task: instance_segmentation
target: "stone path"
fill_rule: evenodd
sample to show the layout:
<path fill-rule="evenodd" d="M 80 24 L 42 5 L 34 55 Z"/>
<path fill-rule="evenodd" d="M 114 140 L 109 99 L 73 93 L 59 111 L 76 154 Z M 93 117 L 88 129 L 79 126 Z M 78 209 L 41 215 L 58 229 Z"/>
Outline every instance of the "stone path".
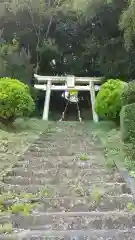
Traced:
<path fill-rule="evenodd" d="M 30 148 L 21 159 L 18 165 L 8 175 L 4 177 L 1 187 L 2 194 L 9 194 L 3 204 L 5 209 L 12 208 L 12 214 L 0 215 L 0 224 L 12 223 L 13 227 L 13 233 L 0 235 L 0 240 L 15 240 L 19 239 L 24 240 L 63 239 L 72 239 L 81 240 L 85 239 L 96 240 L 131 240 L 135 239 L 135 215 L 133 211 L 129 211 L 128 206 L 134 206 L 133 197 L 120 175 L 116 170 L 106 170 L 104 166 L 104 157 L 101 147 L 93 141 L 92 136 L 90 137 L 83 123 L 57 123 L 54 128 L 56 131 L 41 136 Z M 22 208 L 27 216 L 20 214 Z M 22 206 L 16 205 L 22 201 Z M 29 208 L 29 215 L 27 212 Z"/>

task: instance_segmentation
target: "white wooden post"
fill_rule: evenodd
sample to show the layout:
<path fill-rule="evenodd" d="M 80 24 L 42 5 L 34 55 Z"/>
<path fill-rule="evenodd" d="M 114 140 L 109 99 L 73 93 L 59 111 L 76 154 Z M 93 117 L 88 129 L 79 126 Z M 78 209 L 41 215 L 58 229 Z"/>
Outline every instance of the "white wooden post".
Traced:
<path fill-rule="evenodd" d="M 44 105 L 43 116 L 43 120 L 48 120 L 49 110 L 50 103 L 51 89 L 51 81 L 47 81 L 46 92 L 45 100 Z"/>
<path fill-rule="evenodd" d="M 94 107 L 95 109 L 95 89 L 93 81 L 90 81 L 89 83 L 90 89 L 90 93 L 92 108 L 92 113 L 94 122 L 98 122 L 99 121 L 98 116 L 96 113 Z"/>

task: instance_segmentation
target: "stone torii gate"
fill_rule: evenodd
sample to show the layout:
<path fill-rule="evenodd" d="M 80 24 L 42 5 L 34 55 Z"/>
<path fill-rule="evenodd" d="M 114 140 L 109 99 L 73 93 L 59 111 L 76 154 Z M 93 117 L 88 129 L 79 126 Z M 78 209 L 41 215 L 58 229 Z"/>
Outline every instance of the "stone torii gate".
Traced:
<path fill-rule="evenodd" d="M 102 78 L 90 77 L 85 77 L 65 76 L 42 76 L 35 74 L 34 73 L 35 80 L 36 78 L 38 82 L 39 83 L 34 85 L 35 88 L 44 91 L 46 91 L 43 114 L 43 120 L 48 120 L 49 111 L 50 101 L 51 91 L 56 90 L 54 91 L 59 91 L 64 90 L 62 91 L 68 90 L 87 91 L 91 92 L 90 93 L 90 97 L 92 108 L 93 121 L 96 122 L 98 122 L 98 116 L 95 111 L 94 109 L 95 101 L 95 91 L 99 91 L 99 85 L 95 85 L 94 83 L 96 83 L 100 82 Z M 57 85 L 57 83 L 61 83 L 61 85 Z M 84 85 L 77 85 L 79 84 L 86 84 Z"/>

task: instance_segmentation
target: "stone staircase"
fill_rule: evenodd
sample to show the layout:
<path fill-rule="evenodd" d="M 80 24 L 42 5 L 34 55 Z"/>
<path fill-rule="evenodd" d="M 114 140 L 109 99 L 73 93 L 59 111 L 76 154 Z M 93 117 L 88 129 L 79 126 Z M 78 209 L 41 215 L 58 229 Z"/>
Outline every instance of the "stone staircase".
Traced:
<path fill-rule="evenodd" d="M 104 164 L 104 158 L 102 149 L 99 143 L 95 142 L 92 137 L 87 133 L 87 129 L 83 123 L 65 123 L 61 122 L 54 126 L 54 130 L 46 135 L 43 134 L 29 149 L 20 160 L 18 164 L 14 168 L 12 172 L 5 176 L 1 185 L 1 193 L 12 193 L 13 199 L 8 198 L 4 203 L 7 209 L 17 202 L 29 204 L 34 204 L 29 214 L 24 215 L 19 212 L 10 214 L 0 215 L 0 224 L 3 224 L 12 222 L 13 228 L 13 232 L 9 234 L 0 234 L 0 240 L 23 240 L 64 239 L 71 239 L 82 240 L 86 239 L 95 240 L 131 240 L 135 239 L 135 215 L 134 211 L 129 211 L 128 206 L 134 205 L 134 200 L 132 195 L 119 173 L 114 169 L 106 170 Z"/>

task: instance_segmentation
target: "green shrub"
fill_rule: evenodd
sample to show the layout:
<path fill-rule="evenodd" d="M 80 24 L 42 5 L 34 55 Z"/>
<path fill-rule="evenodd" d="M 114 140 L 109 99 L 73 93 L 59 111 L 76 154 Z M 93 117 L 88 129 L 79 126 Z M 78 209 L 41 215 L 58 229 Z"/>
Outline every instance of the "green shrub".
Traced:
<path fill-rule="evenodd" d="M 135 103 L 135 81 L 131 81 L 133 82 L 129 82 L 129 83 L 125 85 L 124 90 L 121 96 L 122 104 L 124 106 L 128 104 L 130 104 Z"/>
<path fill-rule="evenodd" d="M 28 116 L 33 112 L 34 108 L 34 102 L 31 96 L 30 95 L 28 86 L 20 82 L 19 80 L 7 78 L 1 78 L 0 81 L 0 121 L 6 124 L 7 123 L 14 122 L 16 118 L 26 116 Z"/>
<path fill-rule="evenodd" d="M 125 142 L 131 143 L 135 143 L 135 103 L 134 103 L 127 105 L 123 106 L 120 114 L 120 122 L 121 130 L 122 140 Z"/>
<path fill-rule="evenodd" d="M 118 79 L 114 80 L 115 79 L 110 79 L 102 85 L 100 90 L 97 95 L 95 103 L 95 110 L 96 112 L 101 118 L 106 119 L 117 119 L 117 118 L 119 115 L 121 108 L 122 104 L 121 103 L 121 95 L 123 91 L 124 87 L 126 83 Z"/>

